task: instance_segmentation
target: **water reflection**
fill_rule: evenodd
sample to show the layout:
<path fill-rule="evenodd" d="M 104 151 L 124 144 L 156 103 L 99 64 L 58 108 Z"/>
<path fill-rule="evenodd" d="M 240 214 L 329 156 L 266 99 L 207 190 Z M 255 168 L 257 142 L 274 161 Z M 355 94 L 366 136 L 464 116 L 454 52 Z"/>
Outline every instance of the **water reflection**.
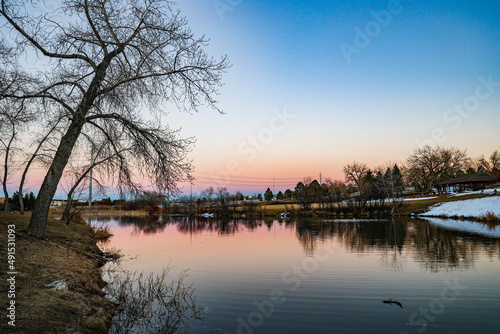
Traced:
<path fill-rule="evenodd" d="M 234 235 L 242 229 L 246 229 L 252 231 L 259 227 L 262 223 L 255 220 L 242 220 L 226 219 L 216 220 L 208 218 L 191 219 L 183 216 L 181 219 L 176 219 L 175 223 L 177 224 L 178 231 L 187 234 L 198 234 L 206 232 L 215 233 L 223 236 L 226 235 Z"/>
<path fill-rule="evenodd" d="M 294 233 L 307 256 L 313 256 L 319 247 L 325 242 L 334 240 L 350 252 L 362 255 L 369 253 L 380 253 L 380 265 L 390 271 L 399 272 L 403 271 L 409 258 L 413 259 L 423 268 L 431 272 L 472 269 L 481 254 L 486 254 L 491 258 L 500 258 L 500 240 L 477 235 L 462 231 L 453 230 L 421 220 L 334 220 L 330 221 L 308 220 L 286 221 L 260 220 L 218 220 L 210 218 L 201 218 L 149 216 L 147 217 L 128 217 L 112 218 L 122 227 L 132 227 L 132 236 L 147 235 L 164 233 L 167 226 L 174 226 L 181 234 L 192 235 L 207 233 L 215 233 L 221 236 L 230 236 L 247 231 L 254 231 L 258 229 L 272 230 L 275 225 Z"/>

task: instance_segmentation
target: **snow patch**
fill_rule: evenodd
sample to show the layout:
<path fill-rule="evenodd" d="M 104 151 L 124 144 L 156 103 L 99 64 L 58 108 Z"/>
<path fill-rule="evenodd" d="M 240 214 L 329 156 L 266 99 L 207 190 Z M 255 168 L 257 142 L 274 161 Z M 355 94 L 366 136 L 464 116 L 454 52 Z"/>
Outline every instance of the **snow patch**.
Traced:
<path fill-rule="evenodd" d="M 489 212 L 491 212 L 500 218 L 500 196 L 489 197 L 483 198 L 441 203 L 430 207 L 429 211 L 419 215 L 422 216 L 446 216 L 451 217 L 456 216 L 475 217 L 479 217 Z"/>

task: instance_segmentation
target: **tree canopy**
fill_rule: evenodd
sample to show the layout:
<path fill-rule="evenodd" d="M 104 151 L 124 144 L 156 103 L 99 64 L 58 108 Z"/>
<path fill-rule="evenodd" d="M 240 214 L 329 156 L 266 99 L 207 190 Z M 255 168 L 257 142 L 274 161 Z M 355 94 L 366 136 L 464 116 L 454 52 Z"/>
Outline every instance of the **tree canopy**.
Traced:
<path fill-rule="evenodd" d="M 193 142 L 192 138 L 182 139 L 178 132 L 163 124 L 161 116 L 167 114 L 166 105 L 173 104 L 183 111 L 197 111 L 202 104 L 217 109 L 215 97 L 221 84 L 222 74 L 229 65 L 226 56 L 216 60 L 204 51 L 207 41 L 205 37 L 195 37 L 187 26 L 187 20 L 176 11 L 172 2 L 164 0 L 131 1 L 123 0 L 67 0 L 62 2 L 62 7 L 55 10 L 41 6 L 34 9 L 31 1 L 17 1 L 1 0 L 0 19 L 6 33 L 0 40 L 0 54 L 16 54 L 18 58 L 10 57 L 1 60 L 5 65 L 0 73 L 0 100 L 23 101 L 27 109 L 42 106 L 40 119 L 60 121 L 62 129 L 57 148 L 51 157 L 46 176 L 40 189 L 28 231 L 32 235 L 44 237 L 49 205 L 66 166 L 74 149 L 80 146 L 96 146 L 104 142 L 109 144 L 104 148 L 106 156 L 115 155 L 108 163 L 113 180 L 122 187 L 134 189 L 141 186 L 137 179 L 147 178 L 158 190 L 175 192 L 177 182 L 186 178 L 192 168 L 186 156 Z M 17 60 L 36 56 L 36 66 Z M 145 108 L 151 111 L 149 118 L 144 116 Z"/>

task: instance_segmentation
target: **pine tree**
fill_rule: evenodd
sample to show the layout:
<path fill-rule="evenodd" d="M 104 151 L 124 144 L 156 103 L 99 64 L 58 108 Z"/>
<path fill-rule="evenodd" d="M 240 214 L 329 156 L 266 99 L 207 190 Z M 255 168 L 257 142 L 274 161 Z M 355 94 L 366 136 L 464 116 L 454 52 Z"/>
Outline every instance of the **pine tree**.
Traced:
<path fill-rule="evenodd" d="M 278 199 L 276 200 L 282 201 L 284 198 L 284 193 L 283 195 L 282 191 L 279 191 L 276 197 Z"/>
<path fill-rule="evenodd" d="M 274 196 L 273 193 L 270 188 L 267 188 L 267 189 L 264 195 L 264 198 L 266 202 L 271 202 Z"/>

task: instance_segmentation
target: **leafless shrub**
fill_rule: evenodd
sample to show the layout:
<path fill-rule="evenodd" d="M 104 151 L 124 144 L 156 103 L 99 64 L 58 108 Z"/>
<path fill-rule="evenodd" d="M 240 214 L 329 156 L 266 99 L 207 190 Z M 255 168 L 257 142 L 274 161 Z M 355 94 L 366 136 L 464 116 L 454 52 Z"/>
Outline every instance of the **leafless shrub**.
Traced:
<path fill-rule="evenodd" d="M 164 268 L 160 274 L 129 273 L 121 271 L 110 273 L 114 277 L 105 289 L 109 299 L 118 304 L 110 333 L 188 333 L 189 322 L 202 318 L 204 309 L 197 306 L 192 285 L 185 285 L 184 281 L 187 277 L 187 270 L 181 273 L 177 281 L 170 279 L 170 268 Z"/>

